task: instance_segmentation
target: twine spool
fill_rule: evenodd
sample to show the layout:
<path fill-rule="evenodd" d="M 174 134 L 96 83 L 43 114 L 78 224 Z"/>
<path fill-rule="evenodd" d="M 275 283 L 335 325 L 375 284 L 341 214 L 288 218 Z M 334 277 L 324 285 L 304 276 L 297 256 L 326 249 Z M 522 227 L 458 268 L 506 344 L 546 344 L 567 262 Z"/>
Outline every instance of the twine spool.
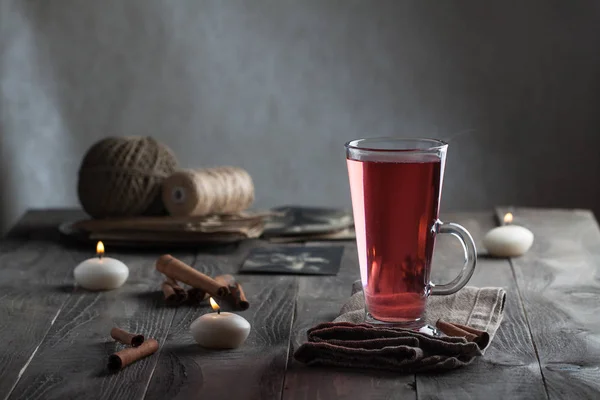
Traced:
<path fill-rule="evenodd" d="M 146 215 L 150 215 L 164 213 L 164 207 L 161 202 L 160 189 L 163 180 L 175 171 L 177 162 L 175 156 L 168 147 L 151 138 L 145 137 L 127 137 L 119 138 L 111 137 L 102 140 L 93 145 L 86 154 L 83 160 L 79 171 L 78 192 L 79 199 L 85 211 L 95 218 Z"/>
<path fill-rule="evenodd" d="M 202 216 L 212 214 L 234 214 L 246 209 L 254 202 L 254 188 L 252 180 L 248 172 L 243 169 L 235 167 L 217 167 L 213 168 L 190 170 L 179 170 L 166 179 L 163 184 L 162 195 L 163 202 L 169 213 L 174 216 Z"/>

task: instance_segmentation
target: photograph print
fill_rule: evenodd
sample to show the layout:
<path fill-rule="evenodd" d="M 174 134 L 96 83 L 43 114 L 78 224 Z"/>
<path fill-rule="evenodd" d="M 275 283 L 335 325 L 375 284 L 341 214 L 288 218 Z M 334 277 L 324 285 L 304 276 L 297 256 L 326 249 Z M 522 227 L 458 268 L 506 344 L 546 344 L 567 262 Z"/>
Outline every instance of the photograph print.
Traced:
<path fill-rule="evenodd" d="M 321 234 L 341 231 L 353 227 L 353 219 L 352 214 L 349 210 L 315 207 L 286 206 L 273 209 L 274 215 L 267 222 L 263 235 L 267 237 L 293 235 L 298 235 Z"/>
<path fill-rule="evenodd" d="M 253 249 L 245 261 L 240 271 L 243 273 L 263 273 L 286 274 L 321 275 L 336 275 L 339 270 L 344 247 L 342 246 L 303 246 L 285 247 L 263 248 Z"/>

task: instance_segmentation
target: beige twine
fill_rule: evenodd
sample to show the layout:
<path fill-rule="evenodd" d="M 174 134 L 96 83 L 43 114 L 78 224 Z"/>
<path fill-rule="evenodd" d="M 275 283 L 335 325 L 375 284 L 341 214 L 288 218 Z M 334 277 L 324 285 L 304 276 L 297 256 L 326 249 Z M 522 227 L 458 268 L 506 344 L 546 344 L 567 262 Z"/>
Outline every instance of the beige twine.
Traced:
<path fill-rule="evenodd" d="M 254 186 L 250 175 L 244 169 L 235 167 L 217 167 L 213 168 L 190 170 L 179 170 L 166 179 L 163 184 L 162 196 L 163 202 L 169 213 L 174 216 L 202 216 L 212 214 L 234 214 L 246 209 L 254 202 Z"/>
<path fill-rule="evenodd" d="M 99 141 L 90 148 L 83 159 L 79 172 L 78 189 L 78 194 L 81 204 L 86 212 L 96 218 L 147 215 L 164 213 L 164 207 L 161 202 L 160 191 L 162 181 L 175 171 L 177 163 L 175 156 L 168 147 L 151 138 L 145 137 L 127 137 L 119 138 L 111 137 Z"/>

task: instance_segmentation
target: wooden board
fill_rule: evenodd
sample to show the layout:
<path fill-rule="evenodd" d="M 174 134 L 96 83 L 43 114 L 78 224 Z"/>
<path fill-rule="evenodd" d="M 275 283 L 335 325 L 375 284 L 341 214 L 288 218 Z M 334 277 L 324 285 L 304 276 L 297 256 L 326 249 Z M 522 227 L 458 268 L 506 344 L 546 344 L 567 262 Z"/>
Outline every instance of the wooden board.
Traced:
<path fill-rule="evenodd" d="M 504 319 L 490 347 L 482 358 L 475 360 L 472 365 L 442 374 L 417 375 L 417 391 L 419 399 L 471 399 L 490 398 L 513 399 L 546 399 L 546 394 L 540 369 L 531 340 L 519 295 L 508 260 L 486 257 L 481 241 L 486 232 L 496 225 L 495 219 L 491 213 L 449 214 L 444 220 L 459 223 L 469 230 L 475 241 L 479 254 L 477 268 L 468 285 L 481 287 L 492 286 L 503 286 L 507 292 L 507 299 Z M 462 266 L 462 248 L 456 239 L 444 235 L 439 237 L 436 244 L 432 275 L 433 282 L 445 283 L 454 278 Z"/>
<path fill-rule="evenodd" d="M 527 227 L 535 234 L 535 240 L 532 249 L 523 256 L 511 260 L 522 298 L 532 337 L 538 353 L 549 397 L 553 399 L 598 399 L 600 394 L 600 231 L 592 213 L 580 210 L 543 210 L 520 208 L 511 208 L 515 218 L 513 223 Z M 501 219 L 509 208 L 498 208 L 497 215 Z"/>
<path fill-rule="evenodd" d="M 232 350 L 206 350 L 197 345 L 189 333 L 189 326 L 194 319 L 207 312 L 212 312 L 206 303 L 200 309 L 192 307 L 178 307 L 165 345 L 160 355 L 157 367 L 146 397 L 148 399 L 180 398 L 235 399 L 263 399 L 280 398 L 282 390 L 287 362 L 290 333 L 297 291 L 296 277 L 287 276 L 239 275 L 238 280 L 242 283 L 251 306 L 248 310 L 238 313 L 250 322 L 252 329 L 247 341 L 242 347 Z M 230 256 L 200 254 L 195 265 L 197 269 L 213 276 L 223 273 L 236 273 L 247 250 L 243 246 Z"/>
<path fill-rule="evenodd" d="M 358 399 L 362 398 L 375 399 L 401 398 L 406 399 L 416 398 L 414 375 L 401 375 L 376 371 L 356 370 L 316 367 L 308 367 L 292 359 L 288 369 L 283 399 Z M 338 276 L 316 277 L 299 277 L 299 288 L 296 318 L 292 335 L 292 352 L 306 341 L 306 331 L 319 323 L 333 320 L 338 314 L 341 307 L 351 294 L 352 283 L 360 278 L 356 246 L 354 242 L 349 242 L 346 247 Z"/>
<path fill-rule="evenodd" d="M 56 231 L 50 228 L 55 221 L 52 215 L 29 213 L 9 233 L 0 245 L 0 341 L 1 345 L 0 358 L 0 398 L 7 398 L 31 360 L 38 355 L 38 349 L 72 292 L 72 287 L 68 283 L 77 259 L 84 255 L 81 251 L 66 249 L 55 241 L 58 236 Z"/>
<path fill-rule="evenodd" d="M 141 333 L 148 338 L 156 338 L 162 346 L 176 310 L 164 306 L 160 283 L 163 279 L 153 266 L 160 253 L 148 253 L 141 255 L 112 252 L 108 254 L 125 262 L 131 271 L 128 280 L 123 287 L 113 291 L 92 292 L 79 288 L 67 300 L 37 351 L 12 392 L 11 398 L 35 398 L 54 399 L 95 397 L 100 398 L 144 398 L 158 358 L 156 354 L 132 365 L 117 373 L 109 373 L 107 369 L 108 356 L 124 346 L 116 344 L 109 336 L 111 328 L 117 326 L 129 331 Z M 175 254 L 187 263 L 193 262 L 193 254 Z M 66 285 L 72 287 L 74 281 L 70 276 Z"/>
<path fill-rule="evenodd" d="M 127 286 L 116 291 L 97 293 L 73 291 L 72 268 L 93 253 L 93 249 L 68 248 L 58 241 L 56 226 L 62 221 L 80 217 L 81 213 L 61 211 L 29 212 L 0 244 L 0 393 L 0 398 L 199 398 L 281 398 L 292 399 L 335 398 L 461 398 L 597 398 L 600 386 L 600 230 L 589 211 L 512 209 L 516 223 L 530 227 L 537 237 L 533 249 L 524 256 L 510 260 L 482 258 L 470 284 L 506 287 L 508 294 L 505 319 L 486 355 L 471 366 L 443 374 L 402 375 L 323 368 L 309 368 L 290 359 L 293 351 L 304 341 L 307 328 L 335 317 L 349 293 L 351 283 L 359 277 L 355 244 L 349 242 L 338 277 L 240 276 L 252 306 L 243 314 L 254 326 L 245 347 L 227 352 L 202 350 L 193 342 L 188 330 L 191 321 L 209 309 L 202 307 L 165 308 L 158 289 L 161 278 L 152 266 L 160 251 L 146 253 L 106 250 L 129 264 L 132 272 Z M 116 374 L 108 374 L 105 367 L 106 358 L 116 347 L 107 334 L 113 325 L 144 332 L 160 340 L 161 352 Z M 175 254 L 211 275 L 236 272 L 250 248 L 269 245 L 257 240 L 235 245 L 205 249 L 196 253 Z M 448 281 L 461 266 L 461 248 L 451 239 L 437 241 L 433 280 Z M 490 213 L 466 213 L 443 216 L 466 226 L 478 242 L 495 223 Z"/>

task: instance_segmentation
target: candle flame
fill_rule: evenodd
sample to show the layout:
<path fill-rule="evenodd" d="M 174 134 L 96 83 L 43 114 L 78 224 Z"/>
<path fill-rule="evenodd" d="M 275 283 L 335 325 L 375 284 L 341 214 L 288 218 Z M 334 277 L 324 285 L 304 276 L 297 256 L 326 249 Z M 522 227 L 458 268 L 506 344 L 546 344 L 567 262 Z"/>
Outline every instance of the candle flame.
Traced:
<path fill-rule="evenodd" d="M 96 249 L 98 257 L 103 255 L 105 251 L 104 246 L 102 241 L 99 241 L 97 244 L 97 249 Z"/>
<path fill-rule="evenodd" d="M 509 224 L 512 223 L 513 219 L 513 214 L 509 212 L 504 217 L 504 222 L 505 224 Z"/>
<path fill-rule="evenodd" d="M 220 307 L 212 297 L 210 297 L 209 301 L 211 306 L 214 311 L 219 311 L 220 309 Z"/>

